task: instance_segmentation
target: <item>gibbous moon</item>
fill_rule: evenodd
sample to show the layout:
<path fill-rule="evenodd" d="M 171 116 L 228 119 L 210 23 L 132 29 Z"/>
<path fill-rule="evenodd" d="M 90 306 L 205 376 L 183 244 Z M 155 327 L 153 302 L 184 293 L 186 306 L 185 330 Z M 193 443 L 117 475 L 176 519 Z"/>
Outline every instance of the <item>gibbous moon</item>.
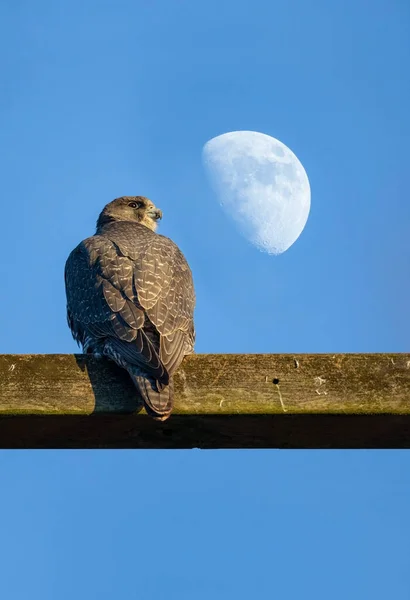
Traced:
<path fill-rule="evenodd" d="M 244 236 L 259 249 L 270 254 L 280 254 L 287 250 L 296 240 L 304 229 L 310 211 L 310 187 L 307 175 L 301 163 L 292 151 L 280 141 L 268 135 L 251 131 L 234 131 L 212 138 L 203 146 L 203 162 L 213 188 L 227 214 L 235 220 Z"/>

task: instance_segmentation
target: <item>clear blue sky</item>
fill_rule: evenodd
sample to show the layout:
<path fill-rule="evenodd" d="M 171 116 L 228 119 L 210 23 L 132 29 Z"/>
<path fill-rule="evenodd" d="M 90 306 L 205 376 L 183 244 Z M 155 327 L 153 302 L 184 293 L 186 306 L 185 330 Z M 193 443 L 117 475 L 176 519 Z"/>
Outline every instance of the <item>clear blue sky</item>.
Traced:
<path fill-rule="evenodd" d="M 1 93 L 0 100 L 2 257 L 0 261 L 0 353 L 69 353 L 78 350 L 65 323 L 64 262 L 71 248 L 92 232 L 101 206 L 120 194 L 150 196 L 165 213 L 160 231 L 180 244 L 193 269 L 198 298 L 196 317 L 198 352 L 388 352 L 409 350 L 409 267 L 410 255 L 408 180 L 410 125 L 410 7 L 405 0 L 288 1 L 242 0 L 3 0 L 0 4 Z M 41 599 L 184 598 L 379 599 L 409 599 L 410 455 L 404 452 L 224 452 L 1 452 L 0 453 L 0 510 L 3 517 L 0 538 L 0 596 L 10 600 Z M 259 253 L 238 234 L 213 197 L 201 165 L 201 147 L 212 136 L 238 129 L 261 131 L 285 142 L 303 162 L 312 186 L 312 210 L 303 234 L 290 250 L 277 258 Z"/>

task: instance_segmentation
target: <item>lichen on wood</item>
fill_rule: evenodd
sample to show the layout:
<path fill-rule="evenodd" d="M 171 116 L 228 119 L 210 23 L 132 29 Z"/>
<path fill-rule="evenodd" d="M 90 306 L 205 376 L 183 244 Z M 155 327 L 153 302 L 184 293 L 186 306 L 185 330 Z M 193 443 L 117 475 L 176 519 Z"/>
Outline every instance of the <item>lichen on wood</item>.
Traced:
<path fill-rule="evenodd" d="M 0 447 L 189 447 L 193 444 L 199 447 L 353 447 L 362 440 L 360 447 L 387 447 L 410 447 L 410 354 L 284 354 L 218 355 L 210 354 L 187 356 L 175 376 L 175 406 L 173 416 L 164 424 L 157 424 L 141 410 L 134 388 L 126 372 L 107 360 L 80 355 L 0 355 Z M 350 430 L 343 439 L 341 425 L 348 422 Z M 363 424 L 363 429 L 358 431 L 352 423 Z M 38 429 L 30 433 L 30 423 Z"/>

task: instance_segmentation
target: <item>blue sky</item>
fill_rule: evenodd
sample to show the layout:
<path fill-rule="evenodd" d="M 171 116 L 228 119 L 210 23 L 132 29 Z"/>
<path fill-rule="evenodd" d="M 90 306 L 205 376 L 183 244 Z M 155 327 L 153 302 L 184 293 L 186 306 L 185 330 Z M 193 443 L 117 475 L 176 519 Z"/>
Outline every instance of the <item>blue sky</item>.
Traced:
<path fill-rule="evenodd" d="M 66 324 L 63 270 L 66 256 L 79 241 L 92 233 L 101 206 L 119 195 L 148 195 L 165 212 L 160 231 L 178 243 L 192 266 L 198 297 L 196 316 L 197 352 L 406 352 L 410 333 L 408 268 L 410 257 L 408 185 L 410 10 L 405 0 L 288 1 L 78 0 L 4 0 L 0 4 L 0 106 L 3 256 L 1 260 L 0 353 L 68 353 L 77 351 Z M 0 454 L 0 508 L 6 517 L 0 541 L 0 562 L 4 568 L 0 590 L 7 599 L 90 598 L 249 598 L 253 593 L 263 598 L 409 598 L 409 453 L 400 452 L 117 452 L 4 452 Z M 261 254 L 240 236 L 211 193 L 201 162 L 202 145 L 213 136 L 240 129 L 260 131 L 280 139 L 296 153 L 309 175 L 313 203 L 306 228 L 296 243 L 279 258 Z"/>

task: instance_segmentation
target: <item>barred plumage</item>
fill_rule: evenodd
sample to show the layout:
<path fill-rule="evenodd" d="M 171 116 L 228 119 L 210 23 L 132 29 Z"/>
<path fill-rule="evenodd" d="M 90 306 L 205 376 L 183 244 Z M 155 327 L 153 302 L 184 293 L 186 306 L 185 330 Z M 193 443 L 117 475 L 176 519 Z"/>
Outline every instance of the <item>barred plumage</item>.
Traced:
<path fill-rule="evenodd" d="M 155 222 L 161 214 L 148 199 L 141 197 L 121 197 L 106 206 L 98 219 L 96 234 L 84 240 L 72 251 L 67 260 L 65 270 L 68 322 L 74 338 L 86 351 L 107 356 L 128 371 L 149 413 L 157 419 L 165 420 L 172 412 L 173 394 L 172 376 L 185 355 L 193 352 L 195 337 L 193 318 L 195 295 L 191 271 L 181 251 L 169 238 L 155 233 Z"/>

